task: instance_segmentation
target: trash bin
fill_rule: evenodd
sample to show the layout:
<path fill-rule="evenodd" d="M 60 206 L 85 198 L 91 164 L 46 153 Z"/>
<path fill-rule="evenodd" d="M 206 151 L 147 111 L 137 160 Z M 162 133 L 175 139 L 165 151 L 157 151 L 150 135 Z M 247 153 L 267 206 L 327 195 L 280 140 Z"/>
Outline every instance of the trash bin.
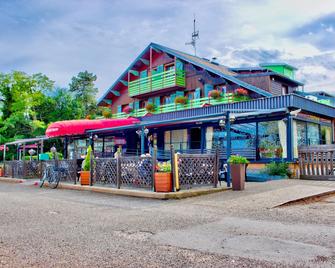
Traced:
<path fill-rule="evenodd" d="M 231 177 L 232 181 L 232 189 L 235 190 L 244 190 L 245 186 L 246 168 L 246 164 L 230 164 Z"/>

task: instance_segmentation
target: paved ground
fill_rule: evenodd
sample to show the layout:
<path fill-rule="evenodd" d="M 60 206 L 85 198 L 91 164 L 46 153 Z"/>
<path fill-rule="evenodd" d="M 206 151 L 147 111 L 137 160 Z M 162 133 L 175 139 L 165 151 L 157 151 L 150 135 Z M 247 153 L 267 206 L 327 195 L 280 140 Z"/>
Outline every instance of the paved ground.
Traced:
<path fill-rule="evenodd" d="M 164 201 L 106 195 L 88 192 L 42 189 L 27 185 L 0 183 L 0 267 L 6 267 L 136 267 L 335 267 L 335 195 L 319 199 L 312 202 L 282 207 L 272 208 L 286 193 L 288 197 L 300 189 L 325 188 L 335 189 L 335 182 L 316 182 L 287 180 L 264 183 L 248 183 L 246 191 L 242 192 L 225 191 L 220 193 L 181 200 Z"/>

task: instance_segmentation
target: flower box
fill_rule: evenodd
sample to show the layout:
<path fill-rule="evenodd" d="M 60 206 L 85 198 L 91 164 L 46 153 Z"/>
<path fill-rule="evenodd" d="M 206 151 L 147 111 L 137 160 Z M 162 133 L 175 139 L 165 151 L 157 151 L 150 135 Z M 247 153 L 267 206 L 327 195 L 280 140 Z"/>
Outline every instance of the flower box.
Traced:
<path fill-rule="evenodd" d="M 172 173 L 170 172 L 155 172 L 154 181 L 155 187 L 155 191 L 158 192 L 171 192 L 172 190 Z"/>
<path fill-rule="evenodd" d="M 90 185 L 90 171 L 81 171 L 80 174 L 80 181 L 81 185 Z"/>

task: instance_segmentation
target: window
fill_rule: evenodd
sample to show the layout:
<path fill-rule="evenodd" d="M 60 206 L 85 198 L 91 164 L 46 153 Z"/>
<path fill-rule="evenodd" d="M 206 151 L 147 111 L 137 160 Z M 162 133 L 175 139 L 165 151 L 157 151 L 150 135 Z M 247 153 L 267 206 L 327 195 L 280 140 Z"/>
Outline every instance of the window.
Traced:
<path fill-rule="evenodd" d="M 174 63 L 168 63 L 170 64 L 166 64 L 164 67 L 164 69 L 165 71 L 174 70 Z"/>
<path fill-rule="evenodd" d="M 282 95 L 284 95 L 288 94 L 288 86 L 284 85 L 282 85 Z"/>
<path fill-rule="evenodd" d="M 190 100 L 196 99 L 195 98 L 195 92 L 193 91 L 188 92 L 186 93 L 186 97 Z"/>
<path fill-rule="evenodd" d="M 259 150 L 260 158 L 287 158 L 287 142 L 286 127 L 286 123 L 282 120 L 277 121 L 260 122 L 258 125 L 258 132 Z"/>
<path fill-rule="evenodd" d="M 142 99 L 139 103 L 139 105 L 140 109 L 144 109 L 146 106 L 147 102 L 143 100 Z"/>
<path fill-rule="evenodd" d="M 293 143 L 294 157 L 297 158 L 298 156 L 298 148 L 303 145 L 305 145 L 307 144 L 306 139 L 306 122 L 301 121 L 297 120 L 294 120 L 293 123 Z"/>
<path fill-rule="evenodd" d="M 169 150 L 170 149 L 170 145 L 173 145 L 176 150 L 183 150 L 187 149 L 187 129 L 179 129 L 177 130 L 165 131 L 164 136 L 164 148 L 165 150 Z"/>
<path fill-rule="evenodd" d="M 168 96 L 161 96 L 160 103 L 164 105 L 165 104 L 169 104 L 171 102 L 171 98 L 168 94 Z"/>
<path fill-rule="evenodd" d="M 310 145 L 315 145 L 320 144 L 319 126 L 318 124 L 314 123 L 307 123 L 307 144 Z"/>
<path fill-rule="evenodd" d="M 331 144 L 332 142 L 332 130 L 330 126 L 321 126 L 321 143 L 324 144 Z"/>

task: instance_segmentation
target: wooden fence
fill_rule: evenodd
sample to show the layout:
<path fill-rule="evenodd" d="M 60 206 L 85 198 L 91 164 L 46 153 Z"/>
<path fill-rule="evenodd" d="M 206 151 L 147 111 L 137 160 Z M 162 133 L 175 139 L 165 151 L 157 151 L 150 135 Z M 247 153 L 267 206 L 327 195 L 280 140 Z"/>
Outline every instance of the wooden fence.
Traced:
<path fill-rule="evenodd" d="M 300 179 L 312 179 L 327 180 L 333 178 L 335 178 L 334 173 L 334 163 L 335 149 L 335 145 L 314 145 L 310 146 L 304 146 L 299 148 L 299 161 Z"/>

